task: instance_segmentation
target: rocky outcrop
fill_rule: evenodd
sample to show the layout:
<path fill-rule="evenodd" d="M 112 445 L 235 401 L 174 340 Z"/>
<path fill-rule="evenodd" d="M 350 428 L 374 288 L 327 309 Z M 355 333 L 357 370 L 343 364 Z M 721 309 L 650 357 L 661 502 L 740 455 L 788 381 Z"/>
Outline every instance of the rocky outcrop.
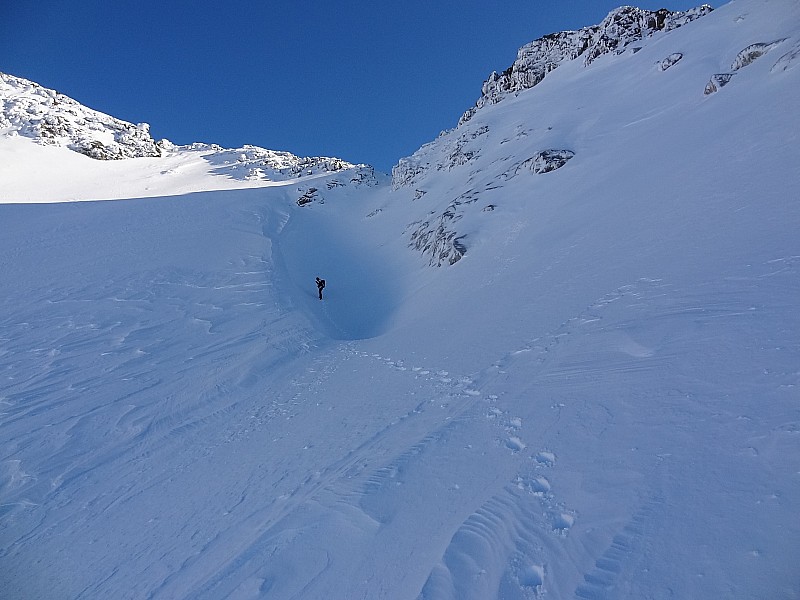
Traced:
<path fill-rule="evenodd" d="M 483 84 L 481 95 L 474 107 L 465 112 L 458 124 L 466 123 L 481 107 L 499 102 L 507 96 L 535 86 L 543 80 L 547 74 L 565 62 L 582 56 L 585 65 L 589 65 L 601 55 L 622 50 L 631 44 L 657 31 L 668 31 L 686 24 L 712 11 L 712 7 L 706 4 L 684 12 L 671 12 L 665 9 L 652 11 L 626 6 L 614 10 L 598 25 L 574 31 L 568 31 L 547 35 L 520 48 L 517 58 L 511 66 L 501 73 L 493 72 Z"/>
<path fill-rule="evenodd" d="M 392 186 L 394 190 L 410 185 L 421 178 L 428 170 L 439 171 L 450 171 L 457 167 L 465 165 L 479 157 L 482 143 L 475 141 L 490 132 L 488 126 L 484 125 L 476 128 L 465 128 L 459 135 L 457 130 L 442 132 L 437 140 L 423 146 L 411 156 L 400 159 L 392 170 Z"/>
<path fill-rule="evenodd" d="M 170 145 L 163 146 L 170 150 L 190 149 L 212 151 L 204 158 L 214 166 L 215 173 L 236 179 L 245 180 L 281 181 L 328 173 L 334 173 L 351 169 L 372 171 L 371 167 L 357 166 L 337 158 L 325 157 L 299 157 L 288 152 L 270 150 L 255 146 L 249 145 L 236 149 L 225 149 L 215 145 L 196 144 L 181 147 Z"/>
<path fill-rule="evenodd" d="M 319 190 L 315 187 L 310 187 L 298 198 L 296 202 L 298 206 L 304 206 L 313 202 L 324 203 L 324 201 L 318 194 Z"/>
<path fill-rule="evenodd" d="M 345 177 L 339 176 L 328 178 L 314 179 L 324 183 L 327 192 L 350 186 L 363 186 L 372 187 L 377 186 L 380 182 L 372 167 L 364 165 L 353 166 L 341 161 L 327 165 L 331 168 L 336 167 Z M 325 204 L 325 196 L 318 187 L 300 187 L 296 190 L 301 194 L 296 201 L 297 206 L 306 206 L 312 204 Z"/>
<path fill-rule="evenodd" d="M 659 70 L 663 72 L 667 70 L 679 62 L 683 58 L 683 54 L 679 52 L 671 54 L 666 58 L 659 62 L 658 65 Z"/>
<path fill-rule="evenodd" d="M 373 167 L 371 166 L 362 164 L 354 167 L 354 171 L 351 175 L 350 182 L 351 185 L 372 187 L 378 186 L 380 182 Z M 381 174 L 381 178 L 386 178 L 386 174 Z"/>
<path fill-rule="evenodd" d="M 64 145 L 75 151 L 96 159 L 107 160 L 142 157 L 157 157 L 162 155 L 162 146 L 151 137 L 148 124 L 142 123 L 135 125 L 87 108 L 69 97 L 22 78 L 0 73 L 0 129 L 34 139 L 39 143 L 51 145 Z"/>
<path fill-rule="evenodd" d="M 114 160 L 147 157 L 160 157 L 176 151 L 198 151 L 212 166 L 212 172 L 229 178 L 252 181 L 280 181 L 324 174 L 349 171 L 350 179 L 342 181 L 354 185 L 377 185 L 378 180 L 372 167 L 365 165 L 354 165 L 341 159 L 329 157 L 299 157 L 287 152 L 269 150 L 251 145 L 235 149 L 225 149 L 218 145 L 197 143 L 178 147 L 167 140 L 155 141 L 150 134 L 150 127 L 147 123 L 134 124 L 120 120 L 87 107 L 69 97 L 25 79 L 0 72 L 0 135 L 18 135 L 30 138 L 40 144 L 63 146 L 97 160 Z"/>
<path fill-rule="evenodd" d="M 785 40 L 781 39 L 768 43 L 754 43 L 740 51 L 732 63 L 731 70 L 734 71 L 749 65 Z"/>
<path fill-rule="evenodd" d="M 732 63 L 731 68 L 731 72 L 725 73 L 720 73 L 712 75 L 704 90 L 704 95 L 709 95 L 714 93 L 729 83 L 738 70 L 747 66 L 780 44 L 785 41 L 785 38 L 766 43 L 755 43 L 748 46 L 739 52 Z"/>
<path fill-rule="evenodd" d="M 567 150 L 558 150 L 550 149 L 538 152 L 536 155 L 520 164 L 520 168 L 526 168 L 532 172 L 537 174 L 550 172 L 562 167 L 574 156 L 574 152 Z"/>
<path fill-rule="evenodd" d="M 734 75 L 733 73 L 720 73 L 712 75 L 709 81 L 704 88 L 704 95 L 709 95 L 716 92 L 730 82 Z"/>
<path fill-rule="evenodd" d="M 461 218 L 452 207 L 431 221 L 418 221 L 410 224 L 408 230 L 410 234 L 410 247 L 420 252 L 427 257 L 430 266 L 453 265 L 463 257 L 466 252 L 464 241 L 465 236 L 458 233 L 452 226 L 457 221 Z"/>

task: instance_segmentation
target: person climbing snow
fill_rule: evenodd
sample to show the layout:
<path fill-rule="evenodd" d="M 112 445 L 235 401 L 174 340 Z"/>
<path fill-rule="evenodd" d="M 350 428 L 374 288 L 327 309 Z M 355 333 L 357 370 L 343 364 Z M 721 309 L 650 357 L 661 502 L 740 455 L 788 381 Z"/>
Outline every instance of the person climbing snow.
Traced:
<path fill-rule="evenodd" d="M 322 292 L 325 286 L 325 280 L 318 277 L 316 277 L 316 282 L 318 289 L 319 295 L 319 299 L 322 300 L 323 298 L 323 294 Z"/>

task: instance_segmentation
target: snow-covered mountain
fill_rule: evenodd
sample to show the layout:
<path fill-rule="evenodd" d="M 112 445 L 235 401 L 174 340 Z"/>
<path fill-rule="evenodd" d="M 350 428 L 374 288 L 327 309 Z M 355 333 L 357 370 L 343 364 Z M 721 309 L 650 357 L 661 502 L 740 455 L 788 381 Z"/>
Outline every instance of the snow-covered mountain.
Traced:
<path fill-rule="evenodd" d="M 165 139 L 155 141 L 149 133 L 150 127 L 148 123 L 132 124 L 89 108 L 58 92 L 22 78 L 0 72 L 0 136 L 20 136 L 31 139 L 40 145 L 63 147 L 97 160 L 118 160 L 132 158 L 163 158 L 158 167 L 161 173 L 174 174 L 177 168 L 171 164 L 176 162 L 185 166 L 186 156 L 202 157 L 213 173 L 242 182 L 274 182 L 352 170 L 354 179 L 361 182 L 377 183 L 372 168 L 365 165 L 354 165 L 338 158 L 322 157 L 298 157 L 288 152 L 270 150 L 250 145 L 235 149 L 226 149 L 214 144 L 197 143 L 183 146 L 176 145 Z M 103 168 L 84 164 L 84 171 Z"/>
<path fill-rule="evenodd" d="M 308 198 L 309 192 L 317 202 L 324 202 L 324 195 L 313 182 L 318 178 L 336 173 L 336 185 L 375 186 L 386 177 L 367 165 L 354 165 L 338 158 L 322 157 L 299 157 L 288 152 L 270 150 L 251 145 L 230 150 L 214 144 L 175 145 L 168 140 L 153 141 L 146 123 L 135 125 L 93 110 L 62 94 L 25 79 L 0 73 L 0 136 L 5 142 L 0 148 L 0 158 L 3 180 L 0 201 L 37 202 L 68 200 L 93 200 L 170 195 L 209 190 L 252 188 L 297 181 L 296 195 L 298 200 Z M 121 159 L 137 159 L 133 164 Z M 43 175 L 41 164 L 48 165 Z"/>
<path fill-rule="evenodd" d="M 0 171 L 0 597 L 12 599 L 471 599 L 798 598 L 800 553 L 800 320 L 799 151 L 800 5 L 794 0 L 740 0 L 675 16 L 619 8 L 599 28 L 627 32 L 604 42 L 609 51 L 587 60 L 590 45 L 532 86 L 495 93 L 466 119 L 400 162 L 389 177 L 332 159 L 299 167 L 294 157 L 253 147 L 233 150 L 152 142 L 159 155 L 104 162 L 75 151 L 90 133 L 117 157 L 117 132 L 135 128 L 148 148 L 146 128 L 112 122 L 29 83 L 4 76 Z M 42 144 L 41 123 L 63 107 L 59 144 Z M 316 275 L 327 279 L 323 302 L 317 298 Z"/>
<path fill-rule="evenodd" d="M 630 46 L 659 31 L 668 32 L 711 12 L 713 8 L 707 3 L 691 10 L 674 12 L 664 9 L 651 11 L 629 6 L 623 6 L 611 12 L 600 24 L 575 31 L 558 32 L 536 40 L 520 48 L 517 58 L 512 65 L 500 74 L 493 72 L 483 85 L 481 96 L 473 107 L 462 116 L 459 125 L 467 121 L 482 107 L 499 102 L 507 96 L 530 88 L 541 82 L 547 74 L 562 64 L 581 57 L 585 66 L 589 65 L 600 56 L 613 52 L 619 53 L 628 50 Z M 638 51 L 639 47 L 632 47 L 632 52 Z"/>
<path fill-rule="evenodd" d="M 551 191 L 540 175 L 570 165 L 567 186 L 576 178 L 587 181 L 581 165 L 602 155 L 610 168 L 632 169 L 631 149 L 640 146 L 660 146 L 667 151 L 658 159 L 666 165 L 677 159 L 685 139 L 667 145 L 669 119 L 686 120 L 703 105 L 705 111 L 713 111 L 718 98 L 709 98 L 706 105 L 699 104 L 731 80 L 736 73 L 743 74 L 739 89 L 768 87 L 798 62 L 798 41 L 774 32 L 756 33 L 748 30 L 741 15 L 741 26 L 731 31 L 727 44 L 739 44 L 735 51 L 725 48 L 727 54 L 711 54 L 696 26 L 672 31 L 712 11 L 705 5 L 685 13 L 667 13 L 661 21 L 658 14 L 625 6 L 612 12 L 599 26 L 547 36 L 522 48 L 514 65 L 499 78 L 494 73 L 484 85 L 482 97 L 454 129 L 443 132 L 440 137 L 397 163 L 392 172 L 392 188 L 403 197 L 420 201 L 419 217 L 406 229 L 412 246 L 425 253 L 431 265 L 453 264 L 463 256 L 494 210 L 508 203 L 510 187 L 519 195 L 565 193 L 569 191 Z M 521 96 L 511 107 L 493 107 L 506 97 L 509 103 L 523 91 L 544 81 L 544 75 L 563 63 L 565 82 L 541 88 L 536 95 Z M 740 117 L 743 122 L 753 107 L 746 105 Z M 650 177 L 640 172 L 625 177 Z M 710 140 L 704 150 L 709 151 L 715 142 Z M 758 59 L 760 68 L 748 66 Z"/>

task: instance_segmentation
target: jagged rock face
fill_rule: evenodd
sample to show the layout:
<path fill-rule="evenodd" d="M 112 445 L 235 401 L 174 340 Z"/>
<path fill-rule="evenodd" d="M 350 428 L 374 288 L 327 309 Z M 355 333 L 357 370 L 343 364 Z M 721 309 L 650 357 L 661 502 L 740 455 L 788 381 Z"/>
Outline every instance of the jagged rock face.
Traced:
<path fill-rule="evenodd" d="M 462 219 L 464 210 L 459 207 L 464 204 L 472 204 L 477 200 L 477 196 L 466 194 L 451 202 L 443 212 L 426 220 L 416 221 L 409 224 L 406 230 L 410 240 L 408 245 L 428 258 L 428 264 L 432 266 L 453 265 L 463 257 L 467 251 L 464 241 L 465 235 L 461 235 L 454 227 L 455 223 Z"/>
<path fill-rule="evenodd" d="M 575 153 L 569 150 L 558 150 L 550 149 L 538 152 L 536 155 L 520 163 L 517 172 L 521 169 L 527 169 L 537 174 L 550 172 L 562 167 L 573 157 Z"/>
<path fill-rule="evenodd" d="M 493 72 L 483 84 L 481 96 L 474 107 L 465 112 L 458 124 L 466 123 L 481 107 L 499 102 L 508 95 L 533 87 L 542 81 L 547 74 L 565 62 L 583 56 L 587 66 L 601 55 L 620 50 L 656 31 L 674 29 L 713 11 L 710 5 L 703 5 L 685 12 L 671 12 L 664 9 L 652 11 L 626 6 L 614 10 L 598 25 L 577 30 L 550 34 L 521 47 L 514 63 L 500 74 Z"/>
<path fill-rule="evenodd" d="M 484 185 L 471 188 L 452 199 L 442 211 L 432 211 L 425 218 L 410 223 L 407 227 L 405 233 L 409 238 L 409 247 L 421 252 L 427 259 L 430 266 L 454 265 L 468 252 L 468 235 L 458 230 L 456 224 L 466 216 L 472 215 L 476 212 L 493 212 L 497 206 L 489 203 L 480 208 L 481 201 L 487 197 L 492 197 L 493 192 L 502 188 L 504 182 L 520 175 L 529 174 L 537 175 L 551 172 L 563 167 L 576 154 L 569 150 L 548 149 L 537 152 L 528 159 L 515 163 L 512 167 Z M 427 193 L 423 190 L 417 189 L 412 200 L 419 200 Z"/>
<path fill-rule="evenodd" d="M 437 140 L 423 146 L 411 156 L 401 159 L 392 170 L 392 186 L 395 190 L 413 183 L 431 168 L 440 171 L 449 171 L 457 167 L 465 165 L 478 157 L 480 153 L 480 137 L 488 133 L 488 126 L 483 126 L 473 129 L 466 129 L 458 136 L 451 135 L 455 130 L 442 133 Z"/>
<path fill-rule="evenodd" d="M 149 125 L 145 123 L 135 125 L 87 108 L 71 98 L 22 78 L 0 73 L 0 130 L 12 131 L 43 144 L 62 145 L 93 158 L 107 160 L 140 157 L 159 157 L 162 153 L 160 145 L 150 136 Z"/>
<path fill-rule="evenodd" d="M 456 128 L 444 132 L 435 140 L 423 146 L 411 156 L 401 159 L 392 171 L 392 189 L 426 211 L 407 226 L 404 233 L 410 247 L 420 252 L 431 266 L 453 265 L 461 259 L 480 238 L 472 236 L 481 230 L 478 220 L 498 209 L 497 201 L 503 199 L 503 188 L 514 178 L 513 186 L 526 185 L 524 178 L 535 178 L 565 167 L 576 156 L 573 150 L 544 142 L 537 148 L 532 139 L 559 139 L 559 134 L 550 134 L 552 127 L 521 122 L 513 129 L 509 127 L 490 132 L 486 119 L 477 113 L 482 107 L 500 102 L 509 95 L 536 86 L 549 73 L 567 61 L 581 59 L 585 67 L 604 54 L 642 49 L 636 42 L 656 32 L 675 29 L 712 11 L 710 6 L 704 5 L 686 12 L 652 11 L 626 6 L 613 11 L 598 25 L 579 30 L 551 34 L 522 47 L 514 64 L 501 74 L 493 73 L 483 85 L 480 99 L 462 118 Z M 684 58 L 680 52 L 673 52 L 657 65 L 661 71 L 667 70 Z M 529 179 L 531 187 L 536 187 L 535 179 Z"/>

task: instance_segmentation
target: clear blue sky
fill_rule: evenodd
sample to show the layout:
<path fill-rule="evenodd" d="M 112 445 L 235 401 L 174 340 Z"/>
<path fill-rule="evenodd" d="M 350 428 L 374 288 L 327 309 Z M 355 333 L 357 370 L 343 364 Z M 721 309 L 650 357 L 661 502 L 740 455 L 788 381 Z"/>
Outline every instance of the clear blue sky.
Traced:
<path fill-rule="evenodd" d="M 597 24 L 610 10 L 627 2 L 608 0 L 516 0 L 502 1 L 474 0 L 313 2 L 305 0 L 287 2 L 179 0 L 0 0 L 0 71 L 24 77 L 68 95 L 90 107 L 128 121 L 150 123 L 153 136 L 182 144 L 198 141 L 233 147 L 249 144 L 306 155 L 325 155 L 371 164 L 388 173 L 394 163 L 457 122 L 458 118 L 479 97 L 481 84 L 492 70 L 502 71 L 512 63 L 520 46 L 547 33 Z M 679 11 L 702 3 L 681 0 L 664 7 Z M 663 5 L 649 0 L 637 6 L 655 10 Z"/>

